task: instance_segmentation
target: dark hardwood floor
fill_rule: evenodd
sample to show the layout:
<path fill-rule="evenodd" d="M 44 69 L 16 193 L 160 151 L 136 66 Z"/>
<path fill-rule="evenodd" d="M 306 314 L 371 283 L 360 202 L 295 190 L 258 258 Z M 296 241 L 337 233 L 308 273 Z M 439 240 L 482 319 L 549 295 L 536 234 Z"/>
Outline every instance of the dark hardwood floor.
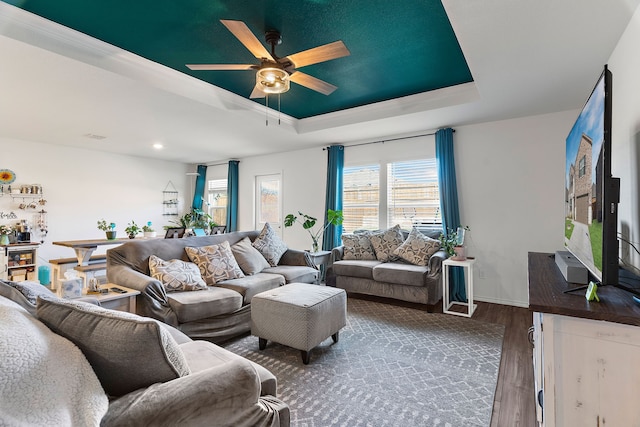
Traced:
<path fill-rule="evenodd" d="M 504 325 L 505 329 L 501 361 L 495 394 L 491 427 L 536 427 L 536 413 L 532 354 L 533 349 L 528 340 L 528 329 L 533 324 L 532 313 L 526 308 L 481 302 L 476 301 L 478 306 L 471 319 L 484 322 Z M 388 299 L 349 293 L 349 296 L 425 310 L 425 305 L 402 302 Z M 442 307 L 440 303 L 433 312 L 442 312 Z"/>

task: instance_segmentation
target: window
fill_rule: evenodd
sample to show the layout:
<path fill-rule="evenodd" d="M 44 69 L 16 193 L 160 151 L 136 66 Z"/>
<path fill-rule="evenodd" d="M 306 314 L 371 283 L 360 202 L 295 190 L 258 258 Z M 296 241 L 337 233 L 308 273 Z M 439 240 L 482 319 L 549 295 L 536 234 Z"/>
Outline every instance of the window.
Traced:
<path fill-rule="evenodd" d="M 344 168 L 343 197 L 343 232 L 350 233 L 359 229 L 382 229 L 398 224 L 404 229 L 408 230 L 415 226 L 419 229 L 432 227 L 434 225 L 441 226 L 439 185 L 438 187 L 436 159 L 420 159 L 389 163 L 381 165 L 369 165 Z"/>
<path fill-rule="evenodd" d="M 580 160 L 579 161 L 579 172 L 578 176 L 581 177 L 585 175 L 586 171 L 586 156 L 582 156 Z"/>
<path fill-rule="evenodd" d="M 379 185 L 380 165 L 365 165 L 367 166 L 349 167 L 345 167 L 343 171 L 343 232 L 349 233 L 359 229 L 377 229 L 379 221 Z"/>
<path fill-rule="evenodd" d="M 414 226 L 421 227 L 441 223 L 440 212 L 440 200 L 436 164 L 435 159 L 414 160 L 387 164 L 387 228 L 399 223 L 401 228 L 409 230 Z"/>
<path fill-rule="evenodd" d="M 227 192 L 227 179 L 217 179 L 208 181 L 208 198 L 207 196 L 208 213 L 213 219 L 214 222 L 219 225 L 226 225 L 227 217 L 227 207 L 228 203 Z"/>

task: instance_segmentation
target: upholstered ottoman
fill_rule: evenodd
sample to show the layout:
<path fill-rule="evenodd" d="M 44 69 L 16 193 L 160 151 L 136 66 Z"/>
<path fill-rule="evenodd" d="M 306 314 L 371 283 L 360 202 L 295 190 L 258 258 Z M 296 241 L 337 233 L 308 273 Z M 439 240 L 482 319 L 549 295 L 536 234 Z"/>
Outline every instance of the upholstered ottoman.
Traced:
<path fill-rule="evenodd" d="M 259 349 L 265 349 L 268 339 L 301 351 L 303 363 L 308 364 L 310 360 L 310 351 L 331 335 L 335 344 L 339 338 L 339 330 L 346 325 L 346 294 L 343 289 L 302 283 L 293 283 L 255 295 L 251 302 L 251 333 L 259 338 Z"/>

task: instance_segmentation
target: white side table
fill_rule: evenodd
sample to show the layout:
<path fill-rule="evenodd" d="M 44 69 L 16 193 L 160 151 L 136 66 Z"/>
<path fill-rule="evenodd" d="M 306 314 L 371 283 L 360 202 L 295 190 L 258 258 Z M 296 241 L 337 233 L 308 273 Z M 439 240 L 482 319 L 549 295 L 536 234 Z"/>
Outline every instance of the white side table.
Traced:
<path fill-rule="evenodd" d="M 443 271 L 443 313 L 456 315 L 466 317 L 471 317 L 477 306 L 473 301 L 473 266 L 475 262 L 475 258 L 468 258 L 462 261 L 451 260 L 450 258 L 443 261 L 442 265 Z M 461 267 L 466 270 L 465 273 L 465 282 L 467 298 L 467 302 L 450 301 L 449 282 L 449 275 L 450 267 Z M 467 308 L 466 312 L 451 311 L 452 305 L 460 305 Z"/>
<path fill-rule="evenodd" d="M 318 266 L 318 276 L 315 284 L 321 284 L 324 279 L 324 275 L 326 271 L 327 266 L 330 259 L 331 251 L 324 251 L 322 250 L 317 252 L 308 252 L 309 257 L 314 265 Z"/>

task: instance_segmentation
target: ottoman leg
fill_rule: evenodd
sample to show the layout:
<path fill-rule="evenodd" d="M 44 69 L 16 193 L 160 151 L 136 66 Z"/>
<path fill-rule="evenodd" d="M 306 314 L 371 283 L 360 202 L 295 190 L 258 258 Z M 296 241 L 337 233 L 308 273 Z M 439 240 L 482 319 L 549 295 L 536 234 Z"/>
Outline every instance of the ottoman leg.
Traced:
<path fill-rule="evenodd" d="M 303 364 L 308 365 L 310 361 L 310 356 L 311 350 L 307 351 L 301 351 L 301 353 Z"/>
<path fill-rule="evenodd" d="M 260 338 L 259 339 L 259 348 L 260 350 L 264 350 L 266 348 L 267 340 L 268 339 Z"/>
<path fill-rule="evenodd" d="M 332 338 L 334 343 L 338 343 L 339 339 L 339 331 L 337 332 L 336 333 L 332 335 Z"/>

